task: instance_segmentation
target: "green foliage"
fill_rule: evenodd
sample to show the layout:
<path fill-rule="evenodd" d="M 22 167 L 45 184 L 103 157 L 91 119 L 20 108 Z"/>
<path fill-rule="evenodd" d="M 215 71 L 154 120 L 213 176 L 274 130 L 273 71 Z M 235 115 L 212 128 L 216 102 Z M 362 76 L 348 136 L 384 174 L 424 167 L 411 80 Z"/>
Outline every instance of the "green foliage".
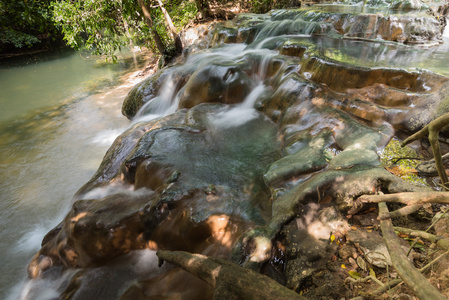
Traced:
<path fill-rule="evenodd" d="M 54 21 L 61 26 L 64 38 L 68 45 L 76 49 L 86 48 L 99 55 L 106 55 L 114 59 L 117 52 L 124 46 L 128 46 L 131 42 L 139 45 L 143 44 L 153 50 L 157 49 L 151 38 L 150 29 L 145 22 L 142 12 L 137 0 L 118 0 L 114 1 L 106 0 L 60 0 L 52 3 L 54 15 Z M 164 5 L 170 15 L 178 31 L 194 18 L 197 12 L 194 1 L 166 0 Z M 155 28 L 165 45 L 172 45 L 172 36 L 166 28 L 165 19 L 160 9 L 153 8 L 150 10 Z M 148 0 L 148 4 L 154 4 Z"/>
<path fill-rule="evenodd" d="M 1 31 L 0 34 L 0 43 L 3 44 L 11 44 L 15 47 L 17 48 L 21 48 L 24 46 L 30 47 L 34 44 L 41 42 L 38 38 L 32 35 L 14 30 L 9 28 L 5 28 L 7 29 Z"/>
<path fill-rule="evenodd" d="M 178 1 L 168 1 L 167 5 L 167 9 L 170 15 L 172 16 L 173 22 L 177 29 L 179 31 L 193 20 L 194 20 L 198 12 L 197 8 L 194 1 Z"/>
<path fill-rule="evenodd" d="M 265 13 L 271 10 L 272 9 L 280 9 L 289 7 L 297 5 L 299 5 L 300 1 L 288 0 L 250 0 L 251 6 L 251 11 L 255 13 Z"/>
<path fill-rule="evenodd" d="M 99 55 L 106 55 L 115 59 L 116 52 L 120 50 L 122 46 L 126 45 L 137 35 L 147 37 L 145 33 L 149 31 L 144 24 L 143 19 L 139 13 L 139 7 L 137 1 L 127 0 L 118 1 L 100 0 L 77 0 L 73 1 L 63 1 L 53 2 L 52 6 L 54 14 L 54 21 L 61 26 L 64 38 L 68 45 L 76 49 L 86 48 Z"/>
<path fill-rule="evenodd" d="M 407 146 L 401 148 L 401 144 L 397 139 L 392 139 L 389 144 L 385 147 L 381 153 L 381 163 L 385 166 L 390 166 L 394 165 L 396 160 L 400 158 L 418 158 L 417 153 L 411 148 Z M 417 164 L 415 160 L 402 159 L 397 162 L 401 166 L 405 168 L 415 168 Z"/>
<path fill-rule="evenodd" d="M 4 0 L 0 0 L 0 48 L 5 48 L 11 45 L 17 48 L 21 48 L 25 46 L 30 47 L 33 45 L 38 43 L 40 39 L 47 38 L 50 36 L 57 36 L 59 31 L 52 21 L 52 11 L 50 5 L 50 0 L 18 1 Z"/>

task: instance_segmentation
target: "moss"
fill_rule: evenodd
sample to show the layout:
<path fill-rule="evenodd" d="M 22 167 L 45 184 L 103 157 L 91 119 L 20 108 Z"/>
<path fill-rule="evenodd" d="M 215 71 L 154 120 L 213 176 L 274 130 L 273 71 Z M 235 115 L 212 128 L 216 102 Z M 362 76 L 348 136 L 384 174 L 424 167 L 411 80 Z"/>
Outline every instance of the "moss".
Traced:
<path fill-rule="evenodd" d="M 406 158 L 419 158 L 419 154 L 409 146 L 401 147 L 401 142 L 393 138 L 388 145 L 381 151 L 379 153 L 381 162 L 383 166 L 393 171 L 393 173 L 408 182 L 420 185 L 428 186 L 425 180 L 413 173 L 419 163 L 419 160 L 409 159 L 403 159 Z"/>

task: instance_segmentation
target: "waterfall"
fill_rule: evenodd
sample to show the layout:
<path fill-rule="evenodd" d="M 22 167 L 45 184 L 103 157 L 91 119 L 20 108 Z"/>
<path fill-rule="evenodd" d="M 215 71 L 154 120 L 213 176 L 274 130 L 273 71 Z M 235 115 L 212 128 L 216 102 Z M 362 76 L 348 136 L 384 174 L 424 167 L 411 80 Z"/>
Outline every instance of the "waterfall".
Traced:
<path fill-rule="evenodd" d="M 130 125 L 112 144 L 95 174 L 75 195 L 69 212 L 44 240 L 42 247 L 30 263 L 31 279 L 22 290 L 22 299 L 51 299 L 57 297 L 76 299 L 132 299 L 136 297 L 208 299 L 221 293 L 196 277 L 218 278 L 223 268 L 205 269 L 193 276 L 171 264 L 158 268 L 156 250 L 183 251 L 213 257 L 212 261 L 237 270 L 229 276 L 227 284 L 241 289 L 240 266 L 255 270 L 291 287 L 313 299 L 320 297 L 337 298 L 347 292 L 341 274 L 341 261 L 336 260 L 340 246 L 334 246 L 332 237 L 340 236 L 339 243 L 343 243 L 350 227 L 346 215 L 358 197 L 380 189 L 386 193 L 409 188 L 402 179 L 388 172 L 378 157 L 398 130 L 404 133 L 414 132 L 434 116 L 433 108 L 444 104 L 449 71 L 447 46 L 432 48 L 413 47 L 379 40 L 377 35 L 369 41 L 365 40 L 369 17 L 387 23 L 388 17 L 367 14 L 357 15 L 327 7 L 296 10 L 279 10 L 263 16 L 243 15 L 235 21 L 217 25 L 210 37 L 212 47 L 205 47 L 180 59 L 179 63 L 164 68 L 135 86 L 126 98 L 123 108 L 131 107 L 126 115 L 132 120 Z M 322 278 L 335 278 L 339 289 L 322 289 L 309 283 Z M 89 138 L 92 144 L 103 144 L 114 131 L 104 131 Z M 174 263 L 188 270 L 194 267 L 192 261 Z M 399 16 L 394 22 L 409 22 L 410 18 Z"/>

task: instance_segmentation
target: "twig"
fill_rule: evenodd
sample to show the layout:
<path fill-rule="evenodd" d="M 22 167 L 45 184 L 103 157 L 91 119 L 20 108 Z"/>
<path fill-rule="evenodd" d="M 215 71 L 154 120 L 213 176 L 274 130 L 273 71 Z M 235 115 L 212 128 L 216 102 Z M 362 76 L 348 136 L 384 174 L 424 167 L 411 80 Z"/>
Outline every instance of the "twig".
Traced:
<path fill-rule="evenodd" d="M 351 277 L 347 277 L 345 280 L 345 284 L 348 281 L 350 281 L 354 283 L 364 283 L 368 281 L 368 280 L 372 280 L 382 287 L 385 285 L 379 280 L 373 276 L 370 275 L 363 278 L 355 279 Z"/>
<path fill-rule="evenodd" d="M 407 192 L 391 194 L 365 195 L 360 196 L 354 203 L 352 208 L 348 212 L 349 216 L 356 214 L 363 207 L 364 203 L 378 203 L 383 202 L 400 203 L 405 204 L 408 206 L 422 205 L 428 203 L 432 203 L 449 204 L 449 192 L 440 192 L 434 191 L 432 192 Z M 384 216 L 387 218 L 391 216 L 399 216 L 403 215 L 404 211 L 410 210 L 411 211 L 418 208 L 405 208 L 397 212 L 391 212 Z"/>
<path fill-rule="evenodd" d="M 386 284 L 380 287 L 373 292 L 374 295 L 380 295 L 394 287 L 403 282 L 403 280 L 401 279 L 395 279 L 391 281 L 390 281 Z"/>
<path fill-rule="evenodd" d="M 387 291 L 387 290 L 392 288 L 398 285 L 404 281 L 401 279 L 395 279 L 384 285 L 380 287 L 371 294 L 376 295 L 380 295 Z M 419 272 L 423 273 L 440 259 L 449 253 L 449 251 L 447 251 L 442 254 L 430 262 L 425 266 L 420 269 L 419 268 Z"/>
<path fill-rule="evenodd" d="M 394 164 L 395 164 L 402 160 L 424 160 L 424 158 L 418 157 L 400 157 L 395 159 L 391 162 Z"/>
<path fill-rule="evenodd" d="M 449 211 L 449 206 L 443 213 L 436 218 L 433 222 L 425 231 L 426 233 L 431 229 L 432 229 L 437 222 Z M 417 239 L 415 239 L 411 245 L 406 255 L 409 256 L 410 253 L 412 249 L 415 245 L 417 241 Z"/>
<path fill-rule="evenodd" d="M 437 289 L 430 284 L 427 280 L 412 264 L 407 258 L 398 242 L 397 237 L 392 224 L 391 219 L 380 219 L 380 226 L 382 231 L 383 237 L 392 260 L 393 266 L 404 281 L 414 292 L 420 299 L 442 299 L 440 300 L 446 299 Z M 385 203 L 379 203 L 379 214 L 384 215 L 389 214 L 388 209 Z"/>
<path fill-rule="evenodd" d="M 423 273 L 439 260 L 443 257 L 449 253 L 449 250 L 448 250 L 436 258 L 420 269 L 418 270 L 422 273 Z"/>
<path fill-rule="evenodd" d="M 394 229 L 403 233 L 409 234 L 409 235 L 423 238 L 428 240 L 435 244 L 439 247 L 445 250 L 449 250 L 449 240 L 437 236 L 424 231 L 415 230 L 407 228 L 398 227 L 394 227 Z"/>

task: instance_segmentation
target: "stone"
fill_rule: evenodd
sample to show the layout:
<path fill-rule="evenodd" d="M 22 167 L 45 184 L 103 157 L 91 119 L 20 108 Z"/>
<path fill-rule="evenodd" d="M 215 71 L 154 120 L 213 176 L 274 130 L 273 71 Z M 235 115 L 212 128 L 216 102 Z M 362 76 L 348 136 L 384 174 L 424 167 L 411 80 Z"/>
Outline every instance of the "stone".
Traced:
<path fill-rule="evenodd" d="M 385 268 L 392 265 L 391 258 L 389 254 L 386 246 L 383 240 L 378 231 L 372 230 L 366 230 L 359 228 L 361 229 L 349 231 L 347 235 L 347 240 L 352 243 L 356 245 L 362 252 L 365 259 L 370 264 L 380 268 Z"/>
<path fill-rule="evenodd" d="M 211 64 L 203 67 L 197 70 L 191 77 L 180 94 L 179 108 L 190 108 L 201 103 L 207 103 L 216 102 L 220 103 L 233 104 L 242 102 L 247 94 L 248 95 L 252 87 L 252 83 L 248 76 L 237 67 L 217 64 Z"/>

